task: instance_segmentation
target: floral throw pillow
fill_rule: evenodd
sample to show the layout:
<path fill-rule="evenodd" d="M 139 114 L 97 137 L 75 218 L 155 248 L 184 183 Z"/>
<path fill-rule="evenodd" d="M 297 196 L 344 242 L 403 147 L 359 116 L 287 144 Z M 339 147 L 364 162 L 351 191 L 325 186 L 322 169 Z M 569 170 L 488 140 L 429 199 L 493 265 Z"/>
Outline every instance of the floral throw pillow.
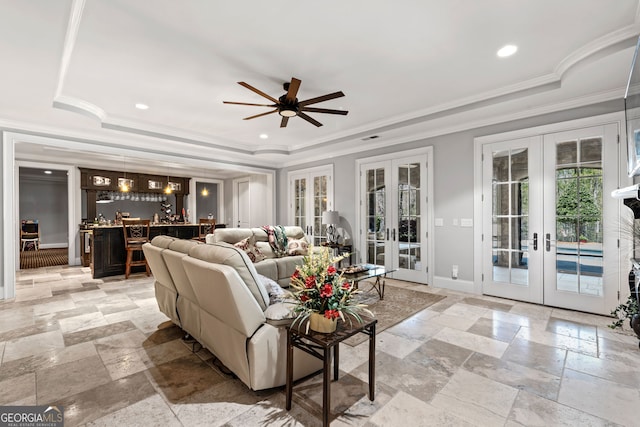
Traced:
<path fill-rule="evenodd" d="M 295 240 L 297 239 L 289 239 L 288 244 L 288 253 L 290 256 L 299 255 L 307 255 L 309 246 L 307 241 L 303 239 Z"/>
<path fill-rule="evenodd" d="M 257 247 L 256 248 L 254 237 L 252 236 L 244 239 L 234 244 L 235 247 L 244 251 L 253 263 L 257 263 L 267 258 Z"/>

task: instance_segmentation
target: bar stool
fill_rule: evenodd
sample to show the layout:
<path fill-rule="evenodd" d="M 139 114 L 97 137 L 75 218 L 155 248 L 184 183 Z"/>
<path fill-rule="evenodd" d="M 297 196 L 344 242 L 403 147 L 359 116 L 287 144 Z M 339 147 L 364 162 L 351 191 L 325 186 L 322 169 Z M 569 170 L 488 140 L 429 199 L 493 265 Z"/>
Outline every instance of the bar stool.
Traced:
<path fill-rule="evenodd" d="M 198 229 L 199 235 L 193 239 L 203 242 L 206 240 L 206 235 L 214 233 L 216 223 L 216 219 L 200 218 L 199 221 L 199 225 Z"/>
<path fill-rule="evenodd" d="M 150 270 L 141 246 L 149 241 L 150 225 L 150 220 L 132 219 L 123 219 L 122 222 L 124 234 L 125 248 L 127 252 L 125 274 L 125 278 L 128 279 L 130 272 L 132 266 L 140 266 L 144 265 L 146 269 L 146 275 L 150 277 Z M 139 260 L 134 260 L 134 252 L 139 252 Z"/>

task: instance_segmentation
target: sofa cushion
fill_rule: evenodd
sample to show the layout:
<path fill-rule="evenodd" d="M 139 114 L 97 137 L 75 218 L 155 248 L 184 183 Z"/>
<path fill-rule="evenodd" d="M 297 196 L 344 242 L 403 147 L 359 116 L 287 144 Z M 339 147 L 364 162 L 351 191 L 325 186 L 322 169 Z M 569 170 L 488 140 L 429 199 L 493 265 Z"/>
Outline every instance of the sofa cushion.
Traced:
<path fill-rule="evenodd" d="M 268 259 L 276 258 L 276 256 L 273 250 L 268 242 L 262 241 L 257 241 L 256 239 L 255 244 L 256 246 L 265 256 Z"/>
<path fill-rule="evenodd" d="M 234 244 L 244 239 L 253 235 L 252 230 L 248 228 L 221 228 L 216 230 L 212 236 L 212 240 L 207 240 L 207 243 L 211 243 L 224 242 Z"/>
<path fill-rule="evenodd" d="M 201 242 L 194 240 L 176 239 L 169 244 L 168 248 L 174 251 L 179 252 L 184 254 L 188 254 L 190 249 L 194 247 L 203 244 Z"/>
<path fill-rule="evenodd" d="M 250 260 L 254 263 L 259 263 L 267 258 L 255 244 L 255 238 L 252 236 L 244 239 L 234 244 L 234 246 L 244 251 L 248 256 Z"/>
<path fill-rule="evenodd" d="M 278 283 L 285 286 L 288 285 L 290 276 L 296 271 L 296 267 L 303 264 L 303 256 L 290 256 L 281 258 L 277 259 L 278 275 Z"/>
<path fill-rule="evenodd" d="M 164 249 L 168 248 L 171 242 L 172 243 L 176 239 L 173 237 L 168 236 L 164 235 L 159 235 L 155 237 L 154 237 L 151 242 L 153 246 L 158 247 Z"/>
<path fill-rule="evenodd" d="M 259 263 L 253 264 L 258 274 L 265 276 L 273 280 L 278 280 L 278 273 L 276 260 L 272 259 L 265 259 Z"/>
<path fill-rule="evenodd" d="M 267 308 L 269 300 L 268 294 L 264 287 L 258 278 L 258 274 L 253 264 L 244 251 L 239 249 L 228 243 L 220 242 L 221 243 L 203 244 L 195 246 L 189 251 L 189 256 L 208 262 L 227 265 L 235 268 L 239 275 L 254 297 L 263 311 Z"/>

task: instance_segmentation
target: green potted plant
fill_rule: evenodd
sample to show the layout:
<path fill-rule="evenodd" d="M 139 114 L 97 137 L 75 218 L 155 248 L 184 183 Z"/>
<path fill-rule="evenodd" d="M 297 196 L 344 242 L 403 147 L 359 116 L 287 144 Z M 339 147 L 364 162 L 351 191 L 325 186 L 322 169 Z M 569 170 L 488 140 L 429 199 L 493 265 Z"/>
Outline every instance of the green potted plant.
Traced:
<path fill-rule="evenodd" d="M 329 252 L 329 248 L 316 249 L 309 247 L 308 254 L 304 257 L 302 265 L 297 267 L 291 278 L 292 297 L 296 300 L 296 306 L 294 310 L 297 314 L 294 325 L 308 319 L 307 328 L 318 332 L 329 333 L 335 331 L 337 324 L 337 319 L 352 321 L 352 318 L 359 322 L 363 321 L 359 313 L 365 312 L 370 316 L 374 316 L 366 307 L 366 305 L 357 303 L 353 297 L 360 292 L 336 270 L 334 264 L 343 259 L 346 255 L 332 257 Z"/>
<path fill-rule="evenodd" d="M 611 325 L 608 326 L 612 329 L 622 328 L 624 323 L 628 318 L 632 329 L 637 320 L 640 314 L 639 306 L 635 298 L 630 295 L 625 303 L 618 305 L 611 313 L 615 318 Z M 634 323 L 634 318 L 636 319 Z"/>

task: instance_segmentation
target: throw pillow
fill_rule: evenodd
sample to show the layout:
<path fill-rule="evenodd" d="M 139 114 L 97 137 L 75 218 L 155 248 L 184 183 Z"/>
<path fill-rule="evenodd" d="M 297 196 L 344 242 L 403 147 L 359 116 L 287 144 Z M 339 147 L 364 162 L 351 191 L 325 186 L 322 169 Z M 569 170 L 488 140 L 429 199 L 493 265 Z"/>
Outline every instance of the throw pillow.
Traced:
<path fill-rule="evenodd" d="M 253 236 L 244 239 L 234 244 L 235 247 L 244 251 L 253 263 L 257 263 L 267 258 L 255 245 L 255 241 Z"/>
<path fill-rule="evenodd" d="M 278 283 L 267 277 L 263 275 L 257 274 L 259 279 L 267 291 L 269 295 L 270 299 L 270 304 L 281 302 L 287 297 L 287 293 Z"/>
<path fill-rule="evenodd" d="M 264 286 L 268 293 L 270 298 L 270 304 L 264 312 L 265 317 L 268 323 L 275 326 L 279 326 L 289 324 L 296 317 L 295 308 L 297 305 L 297 301 L 275 281 L 263 275 L 258 274 L 258 278 Z"/>
<path fill-rule="evenodd" d="M 298 239 L 289 239 L 288 244 L 288 253 L 290 256 L 299 255 L 307 255 L 309 246 L 306 240 L 302 239 L 296 240 Z"/>

